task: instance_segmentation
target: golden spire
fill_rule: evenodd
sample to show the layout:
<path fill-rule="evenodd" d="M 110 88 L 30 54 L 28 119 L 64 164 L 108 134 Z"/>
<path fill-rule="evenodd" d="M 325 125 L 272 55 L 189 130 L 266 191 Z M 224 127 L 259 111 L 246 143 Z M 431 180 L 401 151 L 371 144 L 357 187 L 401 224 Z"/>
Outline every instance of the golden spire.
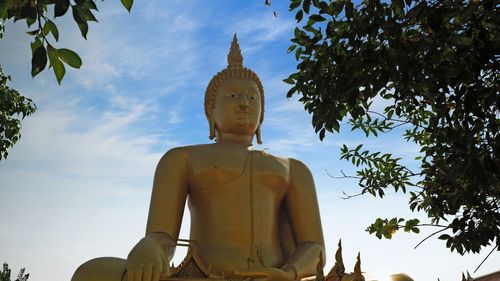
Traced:
<path fill-rule="evenodd" d="M 235 33 L 231 44 L 230 51 L 227 57 L 228 64 L 228 68 L 237 67 L 242 67 L 243 65 L 243 57 L 241 53 L 241 50 L 239 46 L 236 33 Z"/>
<path fill-rule="evenodd" d="M 345 273 L 345 267 L 343 262 L 342 253 L 342 248 L 341 239 L 339 239 L 338 248 L 335 255 L 335 263 L 334 267 L 336 267 L 336 270 L 337 274 L 342 275 Z"/>
<path fill-rule="evenodd" d="M 331 281 L 338 281 L 342 279 L 342 278 L 345 274 L 345 267 L 343 262 L 342 253 L 342 248 L 341 239 L 339 239 L 338 248 L 335 255 L 335 264 L 327 275 L 328 277 L 332 277 Z"/>
<path fill-rule="evenodd" d="M 365 280 L 363 274 L 362 276 L 361 267 L 360 254 L 358 251 L 357 261 L 354 268 L 354 280 L 352 281 L 363 281 Z"/>
<path fill-rule="evenodd" d="M 323 258 L 323 254 L 321 250 L 320 252 L 317 265 L 316 268 L 316 277 L 315 281 L 325 281 L 325 279 L 323 269 L 323 263 L 324 265 Z"/>

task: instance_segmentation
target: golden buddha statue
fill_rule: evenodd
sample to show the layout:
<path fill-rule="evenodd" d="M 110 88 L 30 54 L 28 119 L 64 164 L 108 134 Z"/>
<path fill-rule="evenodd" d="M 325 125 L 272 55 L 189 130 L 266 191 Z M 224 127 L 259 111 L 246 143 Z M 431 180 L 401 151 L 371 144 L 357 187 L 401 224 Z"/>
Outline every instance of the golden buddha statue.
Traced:
<path fill-rule="evenodd" d="M 310 172 L 304 164 L 294 159 L 277 157 L 261 151 L 249 149 L 255 135 L 257 143 L 261 143 L 260 129 L 264 115 L 264 92 L 260 79 L 253 71 L 243 66 L 243 59 L 235 34 L 228 57 L 228 66 L 212 78 L 205 92 L 205 111 L 210 130 L 210 139 L 216 139 L 215 143 L 174 148 L 167 152 L 158 163 L 154 178 L 151 201 L 145 237 L 138 242 L 126 259 L 105 257 L 91 260 L 78 267 L 71 281 L 131 281 L 194 280 L 201 277 L 187 274 L 189 262 L 183 263 L 184 268 L 170 268 L 169 263 L 173 256 L 177 243 L 186 200 L 190 211 L 191 221 L 188 255 L 204 268 L 204 280 L 222 279 L 226 280 L 291 281 L 316 274 L 319 254 L 325 260 L 324 242 L 314 182 Z"/>

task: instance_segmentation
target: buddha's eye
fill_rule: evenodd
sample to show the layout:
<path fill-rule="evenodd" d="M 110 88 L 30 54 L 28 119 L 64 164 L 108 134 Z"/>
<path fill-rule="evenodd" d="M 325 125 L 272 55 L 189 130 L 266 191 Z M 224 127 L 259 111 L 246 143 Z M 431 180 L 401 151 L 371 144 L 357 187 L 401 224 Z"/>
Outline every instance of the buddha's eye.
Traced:
<path fill-rule="evenodd" d="M 232 93 L 234 94 L 231 94 L 231 97 L 234 98 L 236 97 L 236 94 Z"/>
<path fill-rule="evenodd" d="M 254 96 L 250 96 L 250 99 L 253 100 L 256 98 Z"/>

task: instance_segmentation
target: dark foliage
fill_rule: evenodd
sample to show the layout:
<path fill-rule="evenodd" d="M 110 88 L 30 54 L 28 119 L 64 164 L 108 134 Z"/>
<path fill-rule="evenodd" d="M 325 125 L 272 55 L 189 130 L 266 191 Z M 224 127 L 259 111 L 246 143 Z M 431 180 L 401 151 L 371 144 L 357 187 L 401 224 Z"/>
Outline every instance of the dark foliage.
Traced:
<path fill-rule="evenodd" d="M 420 167 L 418 171 L 412 171 L 393 155 L 344 146 L 340 157 L 353 162 L 359 169 L 356 175 L 363 192 L 382 197 L 388 188 L 409 193 L 409 209 L 426 213 L 432 225 L 443 228 L 436 232 L 451 250 L 461 254 L 471 251 L 476 253 L 488 245 L 500 246 L 500 136 L 499 132 L 500 104 L 500 4 L 496 1 L 435 1 L 393 0 L 389 2 L 377 0 L 362 1 L 358 6 L 348 0 L 329 1 L 309 0 L 292 0 L 289 9 L 295 11 L 298 24 L 289 52 L 293 52 L 298 62 L 297 71 L 284 80 L 292 86 L 287 96 L 298 95 L 306 110 L 312 114 L 312 123 L 321 140 L 329 132 L 339 131 L 341 121 L 347 118 L 352 130 L 362 130 L 368 136 L 389 132 L 397 128 L 404 131 L 403 138 L 420 146 L 420 156 L 416 158 Z M 420 221 L 395 218 L 378 220 L 367 229 L 380 237 L 390 238 L 393 232 L 401 228 L 407 231 L 419 232 Z M 374 99 L 385 99 L 390 104 L 381 112 L 372 111 L 371 106 Z"/>
<path fill-rule="evenodd" d="M 7 150 L 15 144 L 19 140 L 20 136 L 21 120 L 35 112 L 36 107 L 32 100 L 21 95 L 18 91 L 7 86 L 7 81 L 11 79 L 4 74 L 0 66 L 0 160 L 5 159 L 8 154 Z"/>
<path fill-rule="evenodd" d="M 4 263 L 3 266 L 3 270 L 0 270 L 0 281 L 11 281 L 10 274 L 11 276 L 11 268 L 10 270 L 7 263 Z M 19 273 L 15 281 L 27 281 L 29 276 L 29 274 L 25 274 L 25 270 L 26 269 L 22 268 Z"/>

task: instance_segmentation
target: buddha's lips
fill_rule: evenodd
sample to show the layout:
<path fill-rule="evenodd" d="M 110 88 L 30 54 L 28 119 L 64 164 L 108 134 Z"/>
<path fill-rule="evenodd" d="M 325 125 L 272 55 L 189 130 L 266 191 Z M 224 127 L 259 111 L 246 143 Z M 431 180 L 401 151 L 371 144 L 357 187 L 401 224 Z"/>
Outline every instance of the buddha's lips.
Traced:
<path fill-rule="evenodd" d="M 246 118 L 250 116 L 251 115 L 251 111 L 236 111 L 237 117 L 240 118 Z"/>

